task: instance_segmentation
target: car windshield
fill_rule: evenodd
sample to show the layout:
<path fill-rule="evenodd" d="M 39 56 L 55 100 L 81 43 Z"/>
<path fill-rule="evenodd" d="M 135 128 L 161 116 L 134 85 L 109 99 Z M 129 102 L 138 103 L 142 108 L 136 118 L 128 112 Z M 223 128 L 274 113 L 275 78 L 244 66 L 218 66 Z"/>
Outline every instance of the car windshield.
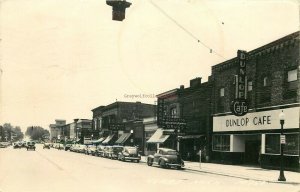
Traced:
<path fill-rule="evenodd" d="M 128 153 L 133 154 L 137 153 L 137 148 L 127 148 L 124 150 Z"/>
<path fill-rule="evenodd" d="M 175 151 L 167 151 L 167 155 L 176 155 L 179 154 Z"/>
<path fill-rule="evenodd" d="M 114 146 L 113 151 L 122 151 L 124 149 L 121 147 L 115 147 Z"/>

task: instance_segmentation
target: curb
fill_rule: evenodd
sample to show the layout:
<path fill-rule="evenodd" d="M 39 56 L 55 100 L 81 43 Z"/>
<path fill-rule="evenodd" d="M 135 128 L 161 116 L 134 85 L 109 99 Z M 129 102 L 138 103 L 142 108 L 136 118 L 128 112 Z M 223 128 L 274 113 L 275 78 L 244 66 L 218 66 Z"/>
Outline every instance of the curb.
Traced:
<path fill-rule="evenodd" d="M 277 181 L 267 180 L 251 178 L 242 176 L 232 175 L 224 173 L 212 172 L 211 171 L 197 170 L 189 168 L 185 168 L 185 170 L 188 170 L 194 172 L 198 172 L 210 174 L 223 176 L 235 178 L 246 180 L 257 181 L 261 182 L 274 183 L 281 184 L 285 184 L 300 185 L 300 183 L 296 182 L 285 182 Z"/>
<path fill-rule="evenodd" d="M 201 170 L 197 170 L 189 168 L 184 168 L 184 170 L 187 170 L 193 172 L 199 172 L 209 174 L 218 175 L 228 177 L 236 178 L 246 180 L 262 182 L 272 183 L 281 184 L 298 185 L 300 185 L 300 183 L 298 182 L 285 182 L 277 181 L 267 180 L 252 178 L 242 176 L 226 174 L 227 173 L 221 173 L 209 171 Z M 145 163 L 146 165 L 146 161 L 141 160 L 140 163 Z"/>

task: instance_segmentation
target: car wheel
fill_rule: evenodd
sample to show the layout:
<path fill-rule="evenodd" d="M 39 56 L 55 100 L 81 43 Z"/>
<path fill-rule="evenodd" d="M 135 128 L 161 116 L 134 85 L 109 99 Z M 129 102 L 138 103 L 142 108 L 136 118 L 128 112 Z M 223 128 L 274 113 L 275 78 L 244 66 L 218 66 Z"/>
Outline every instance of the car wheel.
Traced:
<path fill-rule="evenodd" d="M 141 161 L 137 160 L 136 159 L 136 163 L 139 163 Z"/>
<path fill-rule="evenodd" d="M 162 168 L 166 168 L 166 166 L 164 160 L 160 160 L 162 161 L 159 161 L 159 166 Z"/>
<path fill-rule="evenodd" d="M 148 158 L 147 160 L 147 164 L 148 166 L 152 166 L 153 165 L 153 161 L 152 160 Z"/>

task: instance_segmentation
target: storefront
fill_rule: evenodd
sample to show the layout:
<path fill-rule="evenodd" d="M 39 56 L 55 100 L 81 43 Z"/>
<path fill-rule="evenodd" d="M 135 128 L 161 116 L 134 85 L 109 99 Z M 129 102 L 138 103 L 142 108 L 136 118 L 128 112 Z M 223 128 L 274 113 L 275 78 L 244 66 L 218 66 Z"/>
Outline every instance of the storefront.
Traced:
<path fill-rule="evenodd" d="M 212 142 L 213 160 L 223 163 L 238 164 L 247 164 L 256 165 L 267 168 L 279 168 L 280 150 L 280 129 L 281 127 L 279 117 L 280 112 L 283 110 L 286 117 L 284 127 L 284 134 L 286 137 L 286 143 L 284 147 L 284 160 L 286 169 L 299 170 L 299 130 L 300 108 L 298 104 L 296 107 L 284 108 L 282 109 L 264 110 L 257 112 L 250 112 L 244 116 L 238 117 L 233 115 L 217 116 L 213 117 L 213 131 Z"/>
<path fill-rule="evenodd" d="M 199 161 L 199 152 L 200 150 L 204 152 L 206 151 L 205 144 L 205 136 L 203 135 L 184 135 L 186 136 L 181 136 L 179 137 L 180 145 L 179 144 L 180 148 L 179 152 L 184 160 L 193 161 Z M 205 159 L 205 155 L 203 155 L 204 160 Z"/>
<path fill-rule="evenodd" d="M 155 132 L 151 137 L 151 138 L 147 140 L 147 150 L 148 154 L 154 154 L 157 150 L 157 149 L 161 147 L 172 148 L 173 144 L 172 135 L 167 135 L 163 133 L 167 131 L 172 132 L 174 132 L 174 130 L 165 130 L 161 128 L 158 128 Z"/>

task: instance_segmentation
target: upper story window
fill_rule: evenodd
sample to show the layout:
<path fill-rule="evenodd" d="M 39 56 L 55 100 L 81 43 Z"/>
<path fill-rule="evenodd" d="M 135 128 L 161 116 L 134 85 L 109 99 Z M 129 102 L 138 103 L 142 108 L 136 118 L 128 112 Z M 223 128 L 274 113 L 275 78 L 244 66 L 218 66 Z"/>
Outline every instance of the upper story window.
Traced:
<path fill-rule="evenodd" d="M 221 88 L 220 91 L 220 97 L 224 97 L 225 93 L 225 89 L 223 88 Z"/>
<path fill-rule="evenodd" d="M 297 80 L 298 76 L 297 78 L 297 69 L 292 70 L 288 71 L 288 82 L 292 82 Z"/>
<path fill-rule="evenodd" d="M 176 117 L 177 115 L 177 109 L 178 108 L 174 107 L 170 109 L 170 113 L 171 117 Z"/>
<path fill-rule="evenodd" d="M 286 73 L 286 81 L 285 83 L 286 89 L 283 96 L 284 99 L 292 99 L 292 98 L 296 99 L 297 97 L 298 79 L 298 74 L 297 68 L 293 68 L 295 69 L 289 70 Z"/>
<path fill-rule="evenodd" d="M 248 91 L 252 91 L 253 89 L 253 82 L 252 81 L 248 81 Z"/>
<path fill-rule="evenodd" d="M 269 85 L 269 81 L 268 77 L 264 77 L 263 80 L 263 86 L 265 87 Z"/>

